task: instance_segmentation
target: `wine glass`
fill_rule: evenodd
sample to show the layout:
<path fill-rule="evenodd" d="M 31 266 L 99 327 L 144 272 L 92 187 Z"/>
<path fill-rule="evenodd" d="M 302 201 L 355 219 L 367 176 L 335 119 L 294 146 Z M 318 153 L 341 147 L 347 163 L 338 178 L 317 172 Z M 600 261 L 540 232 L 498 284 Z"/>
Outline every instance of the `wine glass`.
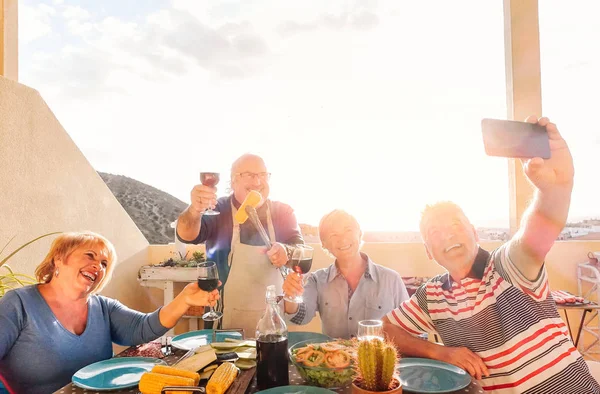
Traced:
<path fill-rule="evenodd" d="M 384 340 L 382 320 L 363 320 L 358 322 L 358 331 L 357 336 L 359 340 L 368 340 L 377 339 Z"/>
<path fill-rule="evenodd" d="M 211 187 L 215 187 L 219 182 L 220 178 L 220 174 L 215 172 L 200 172 L 200 180 L 203 185 Z M 221 212 L 216 211 L 210 207 L 202 214 L 207 215 L 217 215 Z"/>
<path fill-rule="evenodd" d="M 219 278 L 218 274 L 218 270 L 215 262 L 207 261 L 208 262 L 199 263 L 197 266 L 197 280 L 199 288 L 205 291 L 210 292 L 214 290 L 218 287 Z M 210 311 L 204 314 L 201 318 L 205 321 L 213 321 L 218 320 L 222 317 L 222 313 L 214 310 L 212 306 L 210 306 Z"/>
<path fill-rule="evenodd" d="M 300 275 L 308 273 L 311 269 L 313 257 L 313 248 L 309 246 L 305 245 L 297 245 L 293 251 L 291 260 L 286 264 L 287 275 L 291 274 L 294 272 Z M 300 295 L 293 297 L 285 295 L 284 300 L 295 303 L 302 303 L 304 298 Z M 303 277 L 302 283 L 304 286 L 304 277 Z"/>

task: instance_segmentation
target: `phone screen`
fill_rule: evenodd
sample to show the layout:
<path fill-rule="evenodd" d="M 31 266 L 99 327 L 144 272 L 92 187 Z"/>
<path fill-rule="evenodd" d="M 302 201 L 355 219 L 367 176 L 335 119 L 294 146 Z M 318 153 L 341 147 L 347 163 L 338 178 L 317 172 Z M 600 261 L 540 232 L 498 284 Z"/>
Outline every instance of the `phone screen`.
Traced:
<path fill-rule="evenodd" d="M 551 155 L 550 151 L 548 135 L 545 127 L 539 125 L 526 122 L 490 119 L 482 119 L 482 127 L 483 139 L 486 155 L 513 158 L 529 158 L 540 157 L 544 159 L 549 159 Z"/>

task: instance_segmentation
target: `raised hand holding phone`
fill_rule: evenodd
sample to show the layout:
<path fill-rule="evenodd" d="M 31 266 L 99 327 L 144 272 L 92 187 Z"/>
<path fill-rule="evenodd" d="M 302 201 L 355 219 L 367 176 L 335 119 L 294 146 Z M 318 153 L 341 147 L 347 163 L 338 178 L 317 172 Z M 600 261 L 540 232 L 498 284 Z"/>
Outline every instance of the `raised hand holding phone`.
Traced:
<path fill-rule="evenodd" d="M 567 144 L 559 132 L 557 126 L 549 121 L 548 117 L 543 117 L 537 120 L 535 116 L 529 116 L 526 121 L 529 123 L 534 123 L 546 128 L 549 141 L 550 157 L 547 159 L 536 157 L 523 161 L 524 172 L 532 183 L 540 190 L 544 190 L 556 186 L 565 186 L 572 189 L 574 173 L 574 169 L 572 156 Z"/>
<path fill-rule="evenodd" d="M 522 159 L 523 166 L 525 173 L 530 180 L 538 189 L 543 190 L 556 185 L 571 185 L 573 180 L 573 163 L 571 154 L 565 141 L 560 134 L 555 124 L 551 123 L 548 118 L 543 117 L 538 120 L 535 116 L 530 116 L 524 122 L 490 119 L 482 119 L 482 131 L 485 150 L 488 155 L 495 156 Z"/>
<path fill-rule="evenodd" d="M 522 122 L 505 120 L 489 119 L 483 119 L 481 123 L 482 127 L 483 140 L 486 153 L 491 156 L 528 159 L 537 157 L 548 160 L 551 156 L 551 152 L 549 144 L 549 137 L 545 126 L 536 122 Z"/>

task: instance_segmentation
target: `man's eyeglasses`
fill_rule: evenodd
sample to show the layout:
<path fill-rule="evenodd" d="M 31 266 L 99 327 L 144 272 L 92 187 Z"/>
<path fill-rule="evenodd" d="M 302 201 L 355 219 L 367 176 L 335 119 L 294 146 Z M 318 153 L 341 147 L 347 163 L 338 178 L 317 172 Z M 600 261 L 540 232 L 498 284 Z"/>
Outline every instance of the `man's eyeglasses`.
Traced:
<path fill-rule="evenodd" d="M 272 173 L 266 172 L 255 173 L 253 172 L 243 172 L 235 174 L 238 175 L 245 181 L 248 181 L 253 180 L 258 177 L 261 181 L 266 181 L 270 180 L 271 174 Z"/>

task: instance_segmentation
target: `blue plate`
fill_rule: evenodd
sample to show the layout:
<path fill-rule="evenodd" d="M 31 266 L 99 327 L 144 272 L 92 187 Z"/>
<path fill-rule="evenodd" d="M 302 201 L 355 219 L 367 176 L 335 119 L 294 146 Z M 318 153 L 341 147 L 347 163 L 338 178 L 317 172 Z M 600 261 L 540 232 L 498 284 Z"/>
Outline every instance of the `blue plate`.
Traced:
<path fill-rule="evenodd" d="M 471 376 L 461 368 L 444 362 L 429 359 L 419 358 L 402 358 L 399 363 L 399 369 L 400 379 L 404 390 L 416 393 L 424 393 L 428 394 L 435 393 L 447 393 L 459 390 L 468 386 L 471 382 Z"/>
<path fill-rule="evenodd" d="M 178 335 L 172 338 L 171 343 L 172 346 L 183 350 L 188 350 L 211 343 L 212 341 L 213 330 L 209 329 L 202 329 L 204 330 L 193 331 Z M 216 335 L 217 342 L 223 342 L 226 338 L 243 339 L 241 333 L 235 332 L 218 332 Z"/>
<path fill-rule="evenodd" d="M 257 392 L 257 393 L 272 394 L 335 394 L 335 392 L 324 388 L 312 386 L 294 385 L 289 385 L 287 386 L 281 386 L 272 388 Z"/>
<path fill-rule="evenodd" d="M 297 343 L 301 341 L 309 340 L 313 340 L 317 342 L 324 342 L 329 341 L 333 338 L 321 333 L 310 332 L 296 331 L 289 331 L 288 334 L 288 347 L 290 347 Z"/>
<path fill-rule="evenodd" d="M 167 365 L 165 362 L 159 359 L 143 357 L 123 357 L 108 359 L 91 364 L 81 369 L 74 374 L 72 378 L 72 383 L 84 389 L 95 390 L 112 390 L 128 388 L 137 386 L 143 373 L 149 371 L 156 365 Z"/>

